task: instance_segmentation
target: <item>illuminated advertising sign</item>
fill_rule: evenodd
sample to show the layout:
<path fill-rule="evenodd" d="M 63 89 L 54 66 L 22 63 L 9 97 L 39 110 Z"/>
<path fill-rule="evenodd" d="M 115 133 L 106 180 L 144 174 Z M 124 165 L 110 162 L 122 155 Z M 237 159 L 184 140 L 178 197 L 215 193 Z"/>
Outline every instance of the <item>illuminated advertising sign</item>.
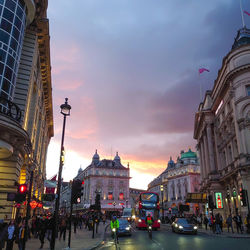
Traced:
<path fill-rule="evenodd" d="M 221 192 L 217 192 L 215 193 L 216 203 L 216 208 L 223 208 L 223 207 L 222 193 Z"/>

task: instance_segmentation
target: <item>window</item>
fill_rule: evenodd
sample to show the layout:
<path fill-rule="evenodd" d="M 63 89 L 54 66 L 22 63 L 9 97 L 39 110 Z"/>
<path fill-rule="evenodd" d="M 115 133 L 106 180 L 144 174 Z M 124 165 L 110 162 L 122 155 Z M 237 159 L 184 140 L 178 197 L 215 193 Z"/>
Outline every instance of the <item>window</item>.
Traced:
<path fill-rule="evenodd" d="M 119 196 L 119 200 L 124 200 L 124 193 L 120 193 Z"/>
<path fill-rule="evenodd" d="M 113 192 L 108 192 L 108 200 L 113 200 Z"/>
<path fill-rule="evenodd" d="M 250 96 L 250 85 L 248 86 L 246 86 L 247 97 L 248 96 Z"/>

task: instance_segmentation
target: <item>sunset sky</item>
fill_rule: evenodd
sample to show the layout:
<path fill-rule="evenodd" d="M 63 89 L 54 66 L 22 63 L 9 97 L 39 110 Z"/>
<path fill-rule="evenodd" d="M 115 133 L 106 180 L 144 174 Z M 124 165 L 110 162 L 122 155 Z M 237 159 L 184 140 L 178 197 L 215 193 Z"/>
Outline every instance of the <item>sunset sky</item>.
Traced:
<path fill-rule="evenodd" d="M 118 150 L 123 166 L 130 162 L 131 176 L 130 187 L 147 188 L 148 183 L 165 169 L 170 156 L 175 160 L 182 149 L 186 151 L 190 147 L 194 152 L 196 143 L 193 137 L 194 116 L 200 102 L 200 84 L 202 84 L 203 97 L 206 89 L 211 89 L 222 64 L 222 59 L 230 50 L 238 29 L 242 27 L 239 0 L 72 0 L 49 0 L 48 17 L 50 21 L 51 53 L 54 120 L 54 129 L 55 135 L 50 144 L 47 159 L 47 179 L 58 172 L 63 117 L 60 113 L 60 107 L 65 97 L 69 97 L 69 103 L 72 107 L 71 116 L 67 118 L 65 141 L 66 156 L 63 177 L 67 181 L 75 177 L 80 166 L 84 168 L 90 164 L 96 148 L 102 160 L 113 158 Z M 244 10 L 250 11 L 250 0 L 242 0 Z M 203 66 L 211 70 L 199 76 L 198 69 Z M 245 22 L 250 28 L 250 17 L 245 15 Z"/>

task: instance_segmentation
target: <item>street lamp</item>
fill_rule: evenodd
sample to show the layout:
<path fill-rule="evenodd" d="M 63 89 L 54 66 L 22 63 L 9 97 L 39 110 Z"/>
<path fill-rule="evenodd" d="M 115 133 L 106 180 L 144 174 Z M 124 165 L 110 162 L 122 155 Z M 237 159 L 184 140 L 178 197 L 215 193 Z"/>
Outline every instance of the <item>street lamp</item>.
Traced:
<path fill-rule="evenodd" d="M 163 199 L 163 192 L 164 188 L 163 190 L 163 185 L 160 185 L 161 196 L 162 200 L 162 223 L 164 219 L 164 212 Z"/>
<path fill-rule="evenodd" d="M 68 103 L 68 98 L 65 98 L 65 103 L 60 106 L 61 110 L 61 114 L 64 116 L 63 123 L 62 136 L 61 143 L 60 160 L 58 176 L 57 192 L 55 205 L 54 218 L 54 225 L 55 225 L 52 232 L 51 243 L 50 245 L 52 250 L 56 249 L 55 248 L 55 239 L 57 234 L 58 224 L 59 203 L 60 199 L 61 183 L 61 179 L 63 163 L 64 159 L 63 160 L 64 154 L 64 138 L 66 121 L 66 117 L 70 115 L 71 106 Z"/>

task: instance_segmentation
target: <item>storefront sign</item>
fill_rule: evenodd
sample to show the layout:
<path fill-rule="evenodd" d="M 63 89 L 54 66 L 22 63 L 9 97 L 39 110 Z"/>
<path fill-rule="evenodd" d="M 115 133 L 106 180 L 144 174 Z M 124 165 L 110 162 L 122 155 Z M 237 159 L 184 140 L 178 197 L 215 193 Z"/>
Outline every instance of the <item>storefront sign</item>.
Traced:
<path fill-rule="evenodd" d="M 223 207 L 222 193 L 221 192 L 217 192 L 215 193 L 216 203 L 216 208 L 223 208 Z"/>

